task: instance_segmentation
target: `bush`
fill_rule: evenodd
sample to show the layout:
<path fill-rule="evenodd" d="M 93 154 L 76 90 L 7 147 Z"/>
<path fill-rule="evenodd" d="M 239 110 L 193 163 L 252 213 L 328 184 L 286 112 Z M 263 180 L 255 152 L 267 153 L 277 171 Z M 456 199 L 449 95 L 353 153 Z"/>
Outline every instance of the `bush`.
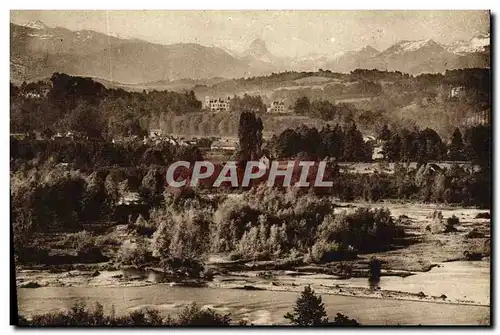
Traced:
<path fill-rule="evenodd" d="M 427 230 L 432 232 L 434 234 L 438 233 L 442 233 L 446 230 L 445 229 L 444 219 L 441 211 L 434 210 L 431 216 L 431 222 L 426 228 Z"/>
<path fill-rule="evenodd" d="M 129 222 L 128 227 L 129 231 L 134 232 L 140 236 L 144 236 L 151 237 L 155 231 L 157 227 L 152 222 L 145 220 L 143 216 L 139 214 L 135 222 Z"/>
<path fill-rule="evenodd" d="M 474 228 L 464 236 L 466 236 L 466 238 L 483 238 L 485 235 L 478 230 L 477 228 Z"/>
<path fill-rule="evenodd" d="M 478 219 L 489 219 L 491 218 L 491 214 L 488 212 L 480 212 L 482 213 L 478 213 L 475 218 Z"/>
<path fill-rule="evenodd" d="M 397 227 L 391 216 L 390 211 L 386 209 L 380 209 L 358 208 L 354 213 L 348 214 L 345 211 L 335 216 L 331 215 L 326 216 L 318 230 L 317 238 L 326 241 L 334 241 L 340 244 L 346 249 L 354 249 L 362 251 L 380 251 L 388 249 L 395 238 L 403 236 L 404 232 L 401 227 Z"/>
<path fill-rule="evenodd" d="M 457 225 L 459 224 L 459 220 L 455 215 L 451 216 L 453 217 L 447 218 L 446 223 L 444 230 L 445 233 L 451 232 L 455 232 L 457 231 L 456 226 Z"/>
<path fill-rule="evenodd" d="M 331 323 L 329 323 L 329 325 L 342 326 L 358 326 L 360 325 L 358 321 L 354 319 L 352 319 L 338 312 L 333 322 Z"/>
<path fill-rule="evenodd" d="M 80 250 L 84 249 L 87 245 L 91 244 L 94 239 L 94 238 L 91 233 L 87 232 L 86 230 L 82 230 L 82 231 L 74 233 L 66 233 L 64 239 L 60 242 L 61 246 L 72 249 Z"/>
<path fill-rule="evenodd" d="M 221 315 L 210 309 L 203 310 L 193 302 L 191 305 L 185 307 L 180 313 L 178 319 L 178 324 L 185 326 L 226 326 L 230 324 L 231 320 L 229 315 Z"/>
<path fill-rule="evenodd" d="M 185 211 L 179 212 L 172 210 L 153 211 L 152 215 L 152 219 L 159 223 L 152 240 L 151 247 L 153 257 L 158 257 L 160 265 L 163 269 L 181 277 L 193 277 L 198 278 L 203 269 L 203 262 L 209 247 L 209 235 L 210 221 L 209 212 L 199 209 L 192 208 Z"/>
<path fill-rule="evenodd" d="M 200 309 L 195 303 L 184 308 L 180 313 L 178 319 L 174 319 L 169 316 L 163 320 L 158 310 L 135 311 L 123 316 L 115 317 L 114 308 L 109 316 L 104 315 L 102 304 L 96 303 L 94 310 L 87 309 L 85 303 L 75 303 L 69 311 L 63 312 L 54 312 L 43 314 L 34 315 L 31 319 L 26 319 L 23 315 L 18 315 L 18 324 L 21 326 L 157 326 L 161 325 L 178 326 L 229 326 L 231 321 L 229 315 L 221 315 L 210 309 L 204 310 Z"/>
<path fill-rule="evenodd" d="M 77 249 L 77 254 L 79 258 L 82 262 L 89 263 L 94 263 L 106 261 L 109 259 L 103 255 L 101 249 L 96 245 L 96 241 L 94 239 L 90 239 L 85 243 L 80 244 Z"/>
<path fill-rule="evenodd" d="M 20 244 L 16 245 L 14 250 L 15 254 L 15 258 L 16 262 L 23 264 L 27 264 L 31 263 L 36 264 L 40 264 L 46 262 L 49 257 L 49 249 L 38 244 L 36 240 L 29 246 L 24 246 Z"/>
<path fill-rule="evenodd" d="M 105 317 L 103 313 L 103 306 L 98 303 L 96 303 L 94 311 L 87 309 L 85 303 L 81 302 L 82 303 L 75 303 L 69 311 L 65 312 L 56 312 L 38 315 L 34 315 L 30 321 L 23 318 L 19 320 L 21 325 L 40 326 L 95 326 L 108 325 L 110 321 L 110 318 Z"/>
<path fill-rule="evenodd" d="M 477 240 L 472 240 L 468 247 L 470 249 L 463 252 L 465 259 L 470 261 L 475 260 L 480 260 L 484 257 L 487 257 L 491 255 L 491 239 L 487 239 L 483 241 Z"/>
<path fill-rule="evenodd" d="M 151 257 L 151 253 L 149 251 L 148 245 L 146 239 L 137 239 L 135 243 L 134 243 L 129 240 L 124 241 L 118 251 L 116 255 L 116 259 L 119 264 L 124 265 L 130 265 L 139 268 L 144 267 L 148 262 Z"/>
<path fill-rule="evenodd" d="M 184 278 L 200 278 L 204 270 L 204 265 L 198 260 L 183 258 L 179 258 L 172 257 L 160 260 L 160 266 L 167 271 L 179 277 Z"/>
<path fill-rule="evenodd" d="M 310 251 L 310 256 L 307 257 L 314 263 L 322 263 L 343 260 L 345 260 L 356 256 L 355 255 L 354 251 L 349 251 L 344 249 L 339 243 L 333 242 L 327 242 L 323 240 L 318 240 L 312 247 Z"/>

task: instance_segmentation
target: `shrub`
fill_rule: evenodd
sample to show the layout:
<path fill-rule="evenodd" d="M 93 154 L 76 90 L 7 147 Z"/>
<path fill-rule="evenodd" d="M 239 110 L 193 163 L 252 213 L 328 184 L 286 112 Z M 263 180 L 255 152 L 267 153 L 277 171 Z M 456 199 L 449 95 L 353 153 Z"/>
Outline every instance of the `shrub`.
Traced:
<path fill-rule="evenodd" d="M 198 260 L 193 259 L 181 258 L 169 257 L 171 258 L 161 259 L 160 261 L 160 265 L 164 270 L 169 272 L 179 277 L 184 278 L 200 278 L 204 270 L 204 265 Z"/>
<path fill-rule="evenodd" d="M 454 215 L 451 216 L 453 217 L 447 218 L 445 227 L 444 228 L 444 232 L 446 233 L 451 232 L 455 232 L 457 231 L 456 226 L 459 222 L 459 219 Z"/>
<path fill-rule="evenodd" d="M 155 231 L 157 227 L 155 226 L 154 222 L 145 220 L 143 216 L 139 214 L 135 222 L 129 222 L 128 227 L 129 231 L 134 232 L 139 235 L 144 236 L 151 237 Z"/>
<path fill-rule="evenodd" d="M 329 325 L 342 326 L 358 326 L 360 325 L 358 321 L 354 319 L 352 319 L 338 312 L 333 322 L 329 323 Z"/>
<path fill-rule="evenodd" d="M 229 254 L 229 260 L 234 261 L 239 260 L 243 258 L 241 254 L 238 252 L 234 251 Z"/>
<path fill-rule="evenodd" d="M 180 313 L 178 317 L 178 324 L 185 326 L 226 326 L 230 324 L 231 320 L 229 315 L 221 315 L 217 313 L 211 309 L 202 310 L 195 302 L 190 305 L 185 307 Z"/>
<path fill-rule="evenodd" d="M 84 249 L 87 245 L 91 244 L 94 239 L 94 238 L 91 233 L 87 232 L 86 230 L 82 230 L 82 231 L 74 233 L 67 233 L 62 241 L 60 242 L 61 246 L 72 249 L 80 250 Z"/>
<path fill-rule="evenodd" d="M 491 214 L 488 212 L 480 212 L 482 213 L 478 213 L 475 218 L 478 219 L 489 219 L 491 218 Z"/>
<path fill-rule="evenodd" d="M 25 263 L 32 263 L 37 264 L 44 263 L 48 259 L 49 255 L 49 249 L 38 244 L 39 243 L 35 240 L 31 245 L 25 246 L 21 244 L 15 245 L 15 258 L 16 262 L 27 264 Z"/>
<path fill-rule="evenodd" d="M 483 241 L 477 240 L 472 240 L 468 247 L 469 247 L 469 250 L 464 251 L 464 256 L 466 260 L 480 260 L 484 257 L 490 256 L 491 254 L 491 239 L 487 239 Z"/>
<path fill-rule="evenodd" d="M 153 240 L 151 245 L 153 256 L 159 258 L 160 264 L 165 270 L 187 275 L 193 275 L 198 276 L 203 267 L 202 263 L 209 246 L 209 238 L 208 240 L 210 222 L 207 213 L 200 210 L 191 209 L 184 212 L 165 212 L 158 216 L 160 223 L 157 229 L 153 235 Z"/>
<path fill-rule="evenodd" d="M 483 238 L 485 235 L 478 230 L 477 228 L 474 228 L 464 236 L 466 236 L 466 238 Z"/>
<path fill-rule="evenodd" d="M 318 230 L 317 238 L 327 241 L 335 241 L 347 249 L 351 248 L 362 251 L 377 251 L 386 250 L 396 238 L 403 235 L 403 230 L 394 223 L 389 210 L 385 209 L 380 209 L 358 208 L 354 213 L 348 214 L 345 211 L 335 216 L 331 215 L 326 216 Z"/>
<path fill-rule="evenodd" d="M 322 240 L 318 240 L 312 247 L 310 251 L 310 260 L 315 263 L 321 263 L 342 260 L 352 257 L 353 253 L 346 250 L 338 243 L 334 242 L 329 242 Z"/>
<path fill-rule="evenodd" d="M 92 238 L 84 242 L 82 240 L 82 243 L 78 245 L 76 250 L 77 254 L 81 261 L 88 263 L 99 262 L 106 261 L 107 259 L 102 253 L 100 247 L 96 245 L 96 240 Z"/>
<path fill-rule="evenodd" d="M 431 216 L 431 222 L 427 227 L 426 229 L 432 232 L 433 234 L 438 233 L 442 233 L 446 230 L 445 229 L 444 219 L 441 211 L 435 210 L 434 210 Z"/>
<path fill-rule="evenodd" d="M 231 321 L 229 315 L 221 315 L 210 309 L 203 310 L 194 303 L 184 308 L 177 319 L 174 319 L 169 316 L 163 320 L 159 311 L 155 310 L 140 310 L 131 312 L 123 316 L 115 316 L 113 307 L 110 315 L 104 315 L 102 304 L 96 303 L 94 310 L 87 309 L 85 303 L 75 303 L 69 311 L 61 312 L 53 312 L 35 315 L 31 319 L 27 319 L 22 315 L 18 315 L 18 324 L 21 326 L 157 326 L 161 325 L 178 326 L 228 326 Z"/>
<path fill-rule="evenodd" d="M 145 266 L 150 258 L 151 258 L 148 245 L 146 239 L 137 239 L 135 243 L 134 243 L 129 240 L 124 241 L 118 251 L 116 255 L 116 259 L 119 264 L 124 265 L 129 265 L 134 266 L 138 268 Z"/>

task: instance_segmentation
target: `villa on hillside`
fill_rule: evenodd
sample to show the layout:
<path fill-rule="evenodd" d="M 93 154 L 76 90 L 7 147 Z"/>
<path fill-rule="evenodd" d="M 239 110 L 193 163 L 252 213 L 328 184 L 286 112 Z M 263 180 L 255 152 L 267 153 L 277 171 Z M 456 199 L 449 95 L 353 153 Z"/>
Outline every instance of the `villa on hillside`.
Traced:
<path fill-rule="evenodd" d="M 268 113 L 284 113 L 288 110 L 285 107 L 285 103 L 282 101 L 273 101 L 271 104 L 271 105 L 267 110 Z"/>
<path fill-rule="evenodd" d="M 230 103 L 231 99 L 230 97 L 224 98 L 211 98 L 208 96 L 206 96 L 204 101 L 203 108 L 209 110 L 213 112 L 217 112 L 224 111 L 226 112 L 230 110 Z"/>

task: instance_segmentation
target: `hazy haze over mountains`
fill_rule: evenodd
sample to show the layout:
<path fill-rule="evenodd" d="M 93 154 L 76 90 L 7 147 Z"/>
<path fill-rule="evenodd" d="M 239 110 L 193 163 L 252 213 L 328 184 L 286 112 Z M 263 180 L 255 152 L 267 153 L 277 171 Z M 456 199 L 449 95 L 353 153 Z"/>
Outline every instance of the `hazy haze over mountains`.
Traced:
<path fill-rule="evenodd" d="M 306 36 L 298 36 L 291 33 L 282 37 L 278 42 L 269 38 L 267 33 L 261 32 L 262 37 L 255 37 L 242 48 L 238 43 L 228 40 L 215 46 L 208 37 L 206 43 L 200 36 L 198 43 L 154 43 L 136 37 L 128 31 L 109 30 L 105 33 L 86 29 L 76 31 L 47 24 L 40 19 L 20 24 L 11 23 L 11 79 L 15 81 L 32 80 L 46 77 L 57 71 L 75 75 L 89 76 L 127 83 L 137 83 L 184 78 L 241 77 L 255 76 L 281 71 L 315 71 L 319 68 L 336 72 L 348 72 L 358 68 L 373 68 L 417 74 L 425 72 L 440 72 L 450 69 L 469 67 L 488 67 L 490 62 L 489 55 L 489 24 L 472 36 L 460 31 L 467 22 L 464 17 L 477 18 L 478 12 L 482 21 L 490 13 L 477 11 L 452 14 L 463 20 L 457 22 L 450 17 L 443 19 L 443 13 L 439 12 L 441 31 L 435 31 L 436 38 L 408 40 L 401 39 L 381 49 L 394 33 L 387 27 L 380 32 L 380 37 L 356 48 L 347 49 L 349 38 L 355 41 L 356 31 L 337 31 L 326 34 L 319 21 L 316 28 L 317 35 L 333 36 L 314 46 L 305 40 Z M 16 11 L 11 13 L 11 22 L 18 22 L 27 17 L 57 18 L 61 11 L 41 12 Z M 286 41 L 292 50 L 297 43 L 309 46 L 307 52 L 285 54 L 276 51 Z M 449 33 L 447 23 L 455 23 L 455 39 L 443 43 L 441 37 Z M 186 41 L 183 35 L 190 36 L 189 30 L 177 29 L 178 41 Z M 358 25 L 380 28 L 380 23 L 373 19 L 371 24 L 358 21 Z M 395 12 L 389 17 L 399 22 L 399 17 L 409 16 L 406 12 Z M 276 17 L 275 31 L 280 29 L 281 17 Z M 347 47 L 341 50 L 331 47 L 336 43 Z M 211 12 L 215 22 L 221 13 Z M 303 16 L 308 19 L 312 14 L 304 11 Z M 260 22 L 253 22 L 251 26 L 261 26 Z M 215 30 L 211 33 L 216 37 L 220 31 Z M 220 30 L 223 37 L 225 29 L 222 25 Z M 367 42 L 365 38 L 355 43 Z M 81 22 L 93 22 L 90 18 Z M 297 25 L 303 24 L 302 20 L 298 20 Z M 432 24 L 432 19 L 428 18 L 428 24 Z M 424 29 L 421 35 L 428 35 Z M 65 26 L 75 26 L 66 22 Z"/>

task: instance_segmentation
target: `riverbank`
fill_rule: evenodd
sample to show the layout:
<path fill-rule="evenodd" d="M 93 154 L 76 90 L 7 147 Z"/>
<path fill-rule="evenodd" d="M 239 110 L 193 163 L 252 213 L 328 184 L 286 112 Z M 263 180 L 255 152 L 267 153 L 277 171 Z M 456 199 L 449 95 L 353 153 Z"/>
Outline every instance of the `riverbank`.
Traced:
<path fill-rule="evenodd" d="M 406 236 L 389 250 L 370 254 L 359 254 L 355 259 L 321 264 L 306 264 L 300 256 L 296 263 L 289 260 L 262 261 L 243 259 L 231 260 L 228 254 L 210 254 L 205 261 L 205 267 L 213 276 L 204 280 L 179 280 L 153 268 L 139 270 L 131 268 L 125 269 L 111 261 L 99 263 L 79 264 L 43 265 L 17 268 L 16 284 L 18 288 L 19 312 L 27 314 L 47 312 L 72 307 L 67 304 L 82 299 L 91 304 L 97 301 L 104 305 L 115 305 L 125 312 L 133 308 L 164 306 L 165 302 L 157 301 L 156 293 L 166 290 L 185 293 L 186 297 L 179 295 L 177 301 L 171 301 L 170 295 L 163 298 L 173 306 L 183 306 L 189 301 L 200 302 L 188 292 L 199 292 L 208 297 L 206 304 L 230 308 L 224 302 L 221 292 L 237 297 L 248 296 L 245 302 L 248 306 L 239 309 L 254 309 L 254 296 L 271 297 L 277 301 L 292 294 L 296 297 L 305 285 L 309 285 L 318 293 L 333 300 L 344 299 L 358 299 L 355 304 L 362 310 L 367 303 L 375 306 L 420 303 L 435 306 L 454 306 L 481 310 L 477 319 L 470 321 L 474 324 L 489 322 L 490 286 L 490 260 L 488 254 L 484 254 L 476 261 L 469 260 L 465 253 L 489 245 L 490 233 L 490 220 L 478 217 L 484 210 L 446 206 L 384 203 L 370 204 L 345 204 L 334 211 L 351 210 L 364 206 L 389 208 L 392 215 L 404 229 Z M 440 210 L 445 218 L 456 216 L 459 220 L 454 232 L 432 232 L 427 229 L 432 220 L 434 210 Z M 382 263 L 382 276 L 377 283 L 368 281 L 368 265 L 370 258 L 376 256 Z M 110 234 L 116 239 L 127 238 L 125 227 L 116 227 Z M 142 305 L 129 300 L 130 292 L 143 292 L 150 300 L 137 296 Z M 349 308 L 344 314 L 362 321 L 364 316 Z M 99 292 L 113 291 L 117 295 L 101 300 Z M 264 307 L 265 314 L 274 309 L 272 302 L 265 301 Z M 429 324 L 425 318 L 421 320 L 417 318 L 415 324 Z M 393 307 L 388 307 L 392 313 L 405 314 Z M 390 324 L 408 324 L 402 318 Z M 373 322 L 387 322 L 381 316 Z M 52 302 L 47 305 L 42 299 L 48 299 Z M 466 321 L 469 313 L 464 311 Z M 472 230 L 477 236 L 471 237 Z M 257 314 L 262 306 L 257 306 Z"/>

